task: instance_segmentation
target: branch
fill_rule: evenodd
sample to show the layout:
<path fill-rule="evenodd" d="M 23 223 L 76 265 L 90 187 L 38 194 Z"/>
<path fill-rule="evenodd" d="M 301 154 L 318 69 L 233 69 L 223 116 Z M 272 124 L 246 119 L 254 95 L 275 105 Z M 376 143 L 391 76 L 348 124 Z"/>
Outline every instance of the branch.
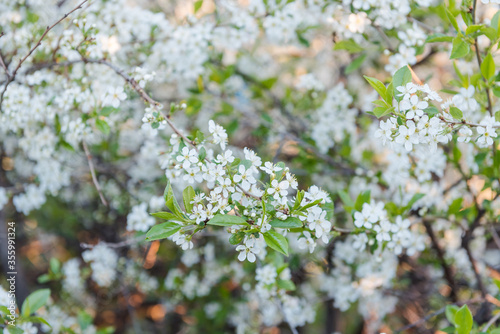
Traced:
<path fill-rule="evenodd" d="M 468 122 L 464 120 L 460 122 L 451 121 L 447 120 L 442 116 L 438 116 L 440 119 L 442 121 L 449 124 L 454 126 L 457 125 L 465 125 L 471 127 L 485 127 L 486 125 L 475 123 Z M 500 128 L 500 126 L 494 125 L 493 125 L 489 127 L 496 128 Z"/>
<path fill-rule="evenodd" d="M 67 13 L 60 19 L 51 26 L 47 26 L 44 32 L 36 44 L 30 50 L 27 55 L 20 60 L 17 66 L 14 70 L 11 75 L 8 74 L 8 78 L 6 82 L 2 92 L 0 95 L 0 111 L 2 105 L 5 93 L 10 83 L 15 80 L 18 71 L 22 65 L 33 52 L 40 46 L 43 39 L 45 38 L 49 31 L 53 29 L 57 25 L 65 19 L 71 14 L 77 10 L 82 8 L 82 7 L 88 0 L 83 0 L 79 5 L 69 12 Z M 9 72 L 3 65 L 7 72 Z"/>
<path fill-rule="evenodd" d="M 102 202 L 104 206 L 108 206 L 108 204 L 103 194 L 99 183 L 96 176 L 94 165 L 93 163 L 91 154 L 88 148 L 86 143 L 82 140 L 82 145 L 86 155 L 88 162 L 93 182 Z"/>
<path fill-rule="evenodd" d="M 450 297 L 454 303 L 457 301 L 457 287 L 454 279 L 453 274 L 451 269 L 446 262 L 443 251 L 439 244 L 435 234 L 429 221 L 424 218 L 423 223 L 425 228 L 431 240 L 433 248 L 434 248 L 438 256 L 438 258 L 443 269 L 445 277 L 449 284 L 451 289 Z"/>
<path fill-rule="evenodd" d="M 487 294 L 487 291 L 482 281 L 476 261 L 473 256 L 470 247 L 470 241 L 472 240 L 472 236 L 474 231 L 480 224 L 481 219 L 486 212 L 484 209 L 478 207 L 477 202 L 475 203 L 478 208 L 478 213 L 473 223 L 465 233 L 462 238 L 462 242 L 461 246 L 466 250 L 467 255 L 470 262 L 480 291 L 483 298 L 485 298 Z"/>
<path fill-rule="evenodd" d="M 495 316 L 491 318 L 482 330 L 481 332 L 487 332 L 488 328 L 496 322 L 500 317 L 500 312 L 498 312 Z"/>

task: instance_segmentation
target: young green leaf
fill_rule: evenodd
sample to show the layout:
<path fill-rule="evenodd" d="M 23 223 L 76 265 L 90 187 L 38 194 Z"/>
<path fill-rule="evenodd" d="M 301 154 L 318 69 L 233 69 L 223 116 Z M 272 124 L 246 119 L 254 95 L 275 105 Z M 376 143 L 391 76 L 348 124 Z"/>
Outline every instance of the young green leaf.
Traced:
<path fill-rule="evenodd" d="M 195 192 L 192 186 L 189 186 L 185 188 L 183 192 L 183 201 L 186 212 L 191 212 L 193 209 L 193 204 L 191 203 L 195 195 Z"/>
<path fill-rule="evenodd" d="M 358 69 L 363 63 L 366 57 L 366 54 L 364 54 L 359 57 L 353 60 L 345 69 L 345 74 L 349 74 Z"/>
<path fill-rule="evenodd" d="M 109 124 L 105 121 L 98 118 L 97 120 L 96 118 L 96 126 L 100 131 L 106 135 L 110 133 L 110 128 Z"/>
<path fill-rule="evenodd" d="M 401 86 L 405 86 L 407 83 L 411 82 L 412 76 L 411 72 L 407 65 L 405 66 L 396 71 L 394 75 L 393 80 L 393 90 L 395 99 L 399 102 L 403 99 L 403 95 L 399 96 L 401 93 L 396 89 Z"/>
<path fill-rule="evenodd" d="M 462 208 L 462 204 L 463 198 L 457 198 L 451 203 L 448 209 L 448 215 L 457 214 L 460 210 Z"/>
<path fill-rule="evenodd" d="M 450 59 L 455 59 L 465 57 L 470 51 L 470 47 L 469 43 L 465 42 L 460 36 L 457 36 L 453 41 L 451 54 Z"/>
<path fill-rule="evenodd" d="M 379 80 L 378 79 L 366 76 L 363 77 L 368 81 L 368 82 L 379 94 L 383 99 L 386 95 L 386 88 L 384 84 Z"/>
<path fill-rule="evenodd" d="M 404 209 L 407 210 L 411 209 L 412 206 L 419 200 L 425 196 L 425 194 L 418 193 L 414 195 L 413 196 L 405 207 Z"/>
<path fill-rule="evenodd" d="M 370 189 L 359 194 L 356 200 L 354 207 L 356 211 L 361 211 L 364 203 L 369 203 L 370 201 L 370 196 L 371 192 Z"/>
<path fill-rule="evenodd" d="M 207 222 L 208 225 L 223 226 L 244 225 L 249 225 L 246 220 L 241 217 L 232 215 L 227 215 L 217 214 L 211 220 Z"/>
<path fill-rule="evenodd" d="M 271 227 L 282 228 L 294 228 L 303 227 L 303 225 L 299 218 L 293 217 L 289 217 L 284 220 L 279 219 L 275 219 L 270 222 Z"/>
<path fill-rule="evenodd" d="M 452 36 L 448 36 L 441 33 L 436 33 L 428 36 L 426 40 L 426 43 L 443 42 L 452 42 L 454 37 Z"/>
<path fill-rule="evenodd" d="M 458 120 L 461 120 L 463 117 L 463 112 L 459 109 L 455 107 L 450 107 L 450 113 L 452 117 Z"/>
<path fill-rule="evenodd" d="M 235 245 L 237 245 L 242 242 L 245 236 L 245 234 L 244 232 L 240 232 L 238 233 L 232 234 L 229 239 L 230 244 Z"/>
<path fill-rule="evenodd" d="M 488 81 L 490 81 L 495 75 L 495 65 L 494 60 L 491 54 L 492 53 L 488 53 L 481 64 L 481 72 L 484 78 Z"/>
<path fill-rule="evenodd" d="M 344 204 L 344 209 L 349 213 L 351 212 L 355 204 L 347 192 L 340 190 L 338 193 L 340 198 Z"/>
<path fill-rule="evenodd" d="M 169 180 L 165 189 L 164 196 L 166 205 L 171 211 L 175 215 L 179 217 L 183 217 L 181 208 L 180 207 L 173 193 L 173 191 L 171 185 Z"/>
<path fill-rule="evenodd" d="M 450 11 L 449 9 L 446 9 L 446 14 L 450 22 L 457 32 L 461 32 L 460 31 L 457 21 L 455 17 Z"/>
<path fill-rule="evenodd" d="M 271 230 L 263 234 L 263 236 L 266 243 L 269 247 L 287 256 L 288 256 L 288 242 L 286 238 L 282 235 L 274 230 Z"/>
<path fill-rule="evenodd" d="M 172 213 L 168 212 L 158 212 L 154 213 L 151 213 L 151 215 L 157 218 L 163 219 L 166 220 L 178 220 L 178 217 Z"/>
<path fill-rule="evenodd" d="M 197 13 L 202 6 L 203 4 L 203 0 L 197 0 L 199 1 L 195 1 L 194 6 L 194 13 Z"/>
<path fill-rule="evenodd" d="M 459 308 L 455 305 L 447 305 L 445 309 L 445 314 L 448 321 L 453 325 L 455 325 L 455 316 Z"/>
<path fill-rule="evenodd" d="M 294 283 L 290 280 L 278 280 L 277 284 L 280 289 L 283 289 L 287 291 L 295 291 L 296 289 L 296 287 Z"/>
<path fill-rule="evenodd" d="M 35 313 L 39 309 L 46 304 L 50 296 L 50 289 L 42 289 L 34 292 L 29 295 L 22 304 L 21 313 L 23 317 L 27 317 L 31 314 Z"/>
<path fill-rule="evenodd" d="M 351 53 L 355 53 L 363 51 L 363 48 L 358 44 L 352 40 L 343 40 L 336 43 L 335 42 L 334 50 L 346 50 Z"/>
<path fill-rule="evenodd" d="M 182 226 L 174 222 L 165 222 L 154 226 L 147 232 L 146 236 L 146 240 L 151 241 L 164 239 L 174 234 L 180 230 Z"/>
<path fill-rule="evenodd" d="M 467 305 L 463 305 L 456 313 L 454 318 L 457 334 L 469 334 L 473 326 L 473 318 L 471 313 Z"/>

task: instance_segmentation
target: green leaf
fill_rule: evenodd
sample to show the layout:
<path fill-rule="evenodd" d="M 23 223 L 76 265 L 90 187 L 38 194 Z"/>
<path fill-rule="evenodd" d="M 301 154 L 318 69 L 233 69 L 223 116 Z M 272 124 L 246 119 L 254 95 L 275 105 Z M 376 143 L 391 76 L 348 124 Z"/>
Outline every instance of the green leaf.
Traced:
<path fill-rule="evenodd" d="M 276 77 L 272 77 L 261 81 L 262 86 L 263 86 L 267 89 L 271 89 L 277 81 L 279 79 Z"/>
<path fill-rule="evenodd" d="M 454 37 L 452 36 L 448 36 L 441 33 L 437 33 L 435 34 L 429 35 L 426 40 L 426 43 L 443 42 L 452 42 Z"/>
<path fill-rule="evenodd" d="M 497 11 L 491 20 L 491 28 L 495 29 L 498 33 L 499 30 L 499 26 L 500 20 L 499 21 L 500 15 L 500 11 Z"/>
<path fill-rule="evenodd" d="M 300 206 L 304 197 L 305 193 L 302 189 L 301 191 L 298 191 L 294 205 L 292 209 L 292 211 L 293 211 L 297 210 Z"/>
<path fill-rule="evenodd" d="M 98 118 L 96 120 L 96 126 L 102 133 L 106 134 L 106 135 L 110 133 L 110 128 L 109 124 L 105 121 Z"/>
<path fill-rule="evenodd" d="M 356 211 L 361 211 L 364 203 L 369 203 L 370 201 L 370 197 L 371 193 L 370 189 L 359 194 L 356 200 L 354 207 Z"/>
<path fill-rule="evenodd" d="M 457 32 L 461 32 L 460 31 L 457 21 L 455 17 L 450 11 L 449 9 L 446 9 L 446 14 L 450 22 Z"/>
<path fill-rule="evenodd" d="M 363 63 L 366 57 L 366 54 L 364 54 L 359 57 L 353 60 L 345 69 L 345 74 L 349 74 L 358 69 Z"/>
<path fill-rule="evenodd" d="M 243 232 L 237 232 L 239 233 L 232 234 L 229 239 L 230 244 L 235 245 L 239 244 L 244 239 L 245 235 L 245 233 Z"/>
<path fill-rule="evenodd" d="M 469 25 L 466 29 L 466 35 L 469 35 L 482 29 L 483 25 Z"/>
<path fill-rule="evenodd" d="M 457 334 L 469 334 L 473 326 L 473 318 L 471 313 L 467 305 L 463 305 L 456 313 L 454 318 L 456 330 L 457 330 Z"/>
<path fill-rule="evenodd" d="M 463 198 L 457 198 L 451 203 L 448 209 L 448 215 L 450 215 L 458 213 L 462 207 L 462 204 Z"/>
<path fill-rule="evenodd" d="M 170 181 L 168 181 L 165 190 L 164 194 L 165 202 L 166 205 L 171 211 L 175 215 L 179 217 L 183 217 L 181 208 L 180 207 L 173 193 L 173 192 Z"/>
<path fill-rule="evenodd" d="M 332 201 L 326 203 L 323 208 L 326 212 L 327 210 L 326 218 L 327 220 L 331 220 L 333 218 L 334 214 L 334 202 Z"/>
<path fill-rule="evenodd" d="M 465 42 L 460 36 L 458 36 L 453 40 L 451 56 L 450 59 L 455 59 L 465 57 L 470 51 L 470 47 L 469 43 Z"/>
<path fill-rule="evenodd" d="M 451 106 L 453 107 L 450 107 L 450 113 L 452 117 L 458 120 L 461 120 L 463 117 L 463 112 L 459 109 L 455 107 Z"/>
<path fill-rule="evenodd" d="M 52 326 L 44 319 L 41 317 L 33 316 L 26 319 L 27 321 L 34 323 L 42 323 L 50 327 Z"/>
<path fill-rule="evenodd" d="M 113 111 L 118 110 L 116 109 L 115 108 L 110 106 L 105 106 L 107 107 L 103 107 L 100 112 L 100 115 L 106 116 L 106 117 L 110 115 Z"/>
<path fill-rule="evenodd" d="M 497 111 L 495 114 L 495 120 L 498 122 L 500 122 L 500 111 Z"/>
<path fill-rule="evenodd" d="M 186 212 L 192 212 L 193 208 L 193 204 L 191 203 L 195 195 L 195 192 L 192 186 L 189 186 L 185 188 L 183 192 L 183 201 Z"/>
<path fill-rule="evenodd" d="M 203 0 L 197 0 L 199 1 L 195 1 L 194 6 L 194 13 L 197 13 L 202 6 L 203 4 Z"/>
<path fill-rule="evenodd" d="M 358 44 L 352 40 L 343 40 L 336 43 L 335 42 L 334 50 L 346 50 L 351 53 L 355 53 L 363 51 L 363 48 Z"/>
<path fill-rule="evenodd" d="M 182 226 L 174 222 L 165 222 L 154 226 L 147 232 L 146 236 L 146 240 L 151 241 L 164 239 L 174 234 L 180 230 Z"/>
<path fill-rule="evenodd" d="M 50 296 L 50 289 L 42 289 L 34 292 L 29 295 L 24 302 L 21 309 L 21 312 L 24 317 L 26 317 L 34 313 L 39 309 L 46 304 Z"/>
<path fill-rule="evenodd" d="M 384 84 L 379 80 L 378 79 L 366 76 L 363 76 L 368 82 L 379 94 L 383 99 L 386 95 L 386 88 Z"/>
<path fill-rule="evenodd" d="M 50 261 L 50 267 L 51 271 L 55 274 L 59 273 L 61 265 L 60 261 L 59 260 L 55 258 L 51 258 Z"/>
<path fill-rule="evenodd" d="M 290 280 L 278 280 L 277 284 L 280 289 L 283 289 L 287 291 L 295 291 L 296 289 L 296 287 L 294 283 Z"/>
<path fill-rule="evenodd" d="M 439 110 L 434 106 L 432 105 L 427 108 L 423 110 L 426 113 L 430 116 L 431 116 L 435 115 L 439 113 Z"/>
<path fill-rule="evenodd" d="M 414 195 L 413 196 L 406 206 L 405 205 L 405 210 L 409 210 L 416 202 L 425 196 L 425 194 L 418 193 Z"/>
<path fill-rule="evenodd" d="M 246 220 L 241 217 L 232 215 L 227 215 L 217 214 L 211 220 L 207 222 L 208 225 L 223 226 L 244 225 L 249 225 Z"/>
<path fill-rule="evenodd" d="M 351 212 L 354 207 L 355 204 L 353 200 L 352 200 L 347 192 L 340 190 L 338 192 L 340 198 L 344 204 L 344 209 L 349 213 Z"/>
<path fill-rule="evenodd" d="M 48 274 L 44 274 L 40 276 L 39 275 L 38 280 L 37 278 L 38 283 L 43 284 L 48 282 L 51 281 L 51 276 Z"/>
<path fill-rule="evenodd" d="M 158 212 L 154 213 L 151 213 L 152 216 L 162 219 L 169 220 L 177 220 L 178 218 L 177 216 L 172 213 L 168 212 Z"/>
<path fill-rule="evenodd" d="M 275 219 L 270 222 L 271 227 L 282 228 L 294 228 L 303 227 L 303 223 L 298 218 L 294 217 L 289 217 L 284 220 L 279 219 Z"/>
<path fill-rule="evenodd" d="M 300 211 L 304 211 L 309 208 L 315 206 L 319 204 L 324 200 L 320 199 L 317 199 L 319 200 L 316 200 L 303 206 L 298 209 Z"/>
<path fill-rule="evenodd" d="M 375 107 L 373 110 L 373 114 L 378 118 L 380 118 L 388 114 L 392 113 L 395 109 L 394 107 L 386 108 L 388 107 Z"/>
<path fill-rule="evenodd" d="M 454 334 L 455 332 L 455 327 L 453 326 L 450 326 L 440 329 L 440 331 L 450 334 Z"/>
<path fill-rule="evenodd" d="M 488 53 L 481 64 L 481 72 L 484 78 L 488 81 L 490 81 L 495 75 L 495 65 L 494 60 L 491 54 L 492 53 Z"/>
<path fill-rule="evenodd" d="M 480 32 L 490 39 L 493 43 L 497 43 L 496 42 L 498 38 L 498 34 L 497 30 L 491 27 L 482 26 Z"/>
<path fill-rule="evenodd" d="M 7 328 L 9 333 L 12 334 L 20 334 L 24 333 L 24 329 L 23 331 L 21 328 L 14 326 L 8 326 L 8 328 Z"/>
<path fill-rule="evenodd" d="M 287 256 L 288 256 L 288 242 L 286 238 L 282 235 L 274 230 L 271 230 L 263 234 L 264 239 L 267 245 L 271 248 Z"/>
<path fill-rule="evenodd" d="M 448 321 L 453 325 L 455 325 L 455 316 L 459 308 L 455 305 L 447 305 L 445 309 L 445 314 Z"/>
<path fill-rule="evenodd" d="M 198 157 L 200 161 L 203 161 L 206 157 L 206 149 L 203 147 L 201 147 L 199 151 Z"/>
<path fill-rule="evenodd" d="M 397 87 L 401 86 L 405 86 L 407 83 L 411 82 L 412 76 L 411 72 L 407 65 L 401 68 L 394 74 L 393 81 L 394 96 L 397 101 L 400 102 L 403 98 L 403 96 L 397 96 L 401 93 L 397 90 Z"/>

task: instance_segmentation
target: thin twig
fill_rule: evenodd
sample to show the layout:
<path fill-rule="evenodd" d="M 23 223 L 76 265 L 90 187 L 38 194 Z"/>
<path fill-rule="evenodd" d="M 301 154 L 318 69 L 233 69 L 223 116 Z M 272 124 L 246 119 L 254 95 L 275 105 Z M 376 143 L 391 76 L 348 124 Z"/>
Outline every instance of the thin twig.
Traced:
<path fill-rule="evenodd" d="M 457 125 L 466 125 L 470 127 L 486 127 L 486 125 L 475 123 L 468 122 L 464 120 L 460 122 L 458 122 L 447 120 L 442 116 L 439 116 L 440 119 L 444 122 L 454 126 Z M 491 128 L 500 128 L 500 126 L 496 125 L 490 125 Z"/>
<path fill-rule="evenodd" d="M 497 232 L 493 225 L 492 227 L 491 225 L 490 229 L 493 239 L 498 249 L 499 248 L 500 250 L 500 237 Z"/>
<path fill-rule="evenodd" d="M 88 162 L 93 182 L 103 204 L 103 205 L 108 206 L 108 204 L 102 192 L 101 186 L 100 185 L 97 179 L 93 162 L 91 154 L 85 142 L 83 141 L 82 140 L 82 145 L 86 155 Z"/>
<path fill-rule="evenodd" d="M 390 52 L 395 53 L 397 52 L 392 46 L 391 42 L 389 38 L 380 26 L 373 24 L 372 26 L 376 29 L 384 40 L 387 45 L 387 48 Z"/>
<path fill-rule="evenodd" d="M 107 247 L 116 249 L 119 248 L 127 247 L 134 244 L 146 241 L 144 235 L 140 235 L 142 236 L 138 236 L 119 242 L 115 243 L 101 242 L 99 243 L 107 246 Z M 94 245 L 93 245 L 85 243 L 80 243 L 80 247 L 84 249 L 91 249 L 96 246 Z"/>
<path fill-rule="evenodd" d="M 0 55 L 0 65 L 4 70 L 7 76 L 7 80 L 8 79 L 12 76 L 11 75 L 8 69 L 3 60 L 3 58 L 1 54 Z"/>
<path fill-rule="evenodd" d="M 468 258 L 470 262 L 480 291 L 483 298 L 487 296 L 487 291 L 482 281 L 477 263 L 472 254 L 470 247 L 470 242 L 472 239 L 474 230 L 480 226 L 480 222 L 482 218 L 486 212 L 483 208 L 479 208 L 479 205 L 475 202 L 478 210 L 478 214 L 472 224 L 462 237 L 462 241 L 461 245 L 466 251 Z"/>
<path fill-rule="evenodd" d="M 22 65 L 41 44 L 42 40 L 45 38 L 49 31 L 53 29 L 57 25 L 65 19 L 71 14 L 77 10 L 82 8 L 82 7 L 88 0 L 84 0 L 76 7 L 72 10 L 66 14 L 51 26 L 47 26 L 44 32 L 37 42 L 23 58 L 19 62 L 17 66 L 14 70 L 11 75 L 9 75 L 2 92 L 0 95 L 0 111 L 2 105 L 5 93 L 10 83 L 15 80 L 18 71 Z"/>
<path fill-rule="evenodd" d="M 482 330 L 481 332 L 487 332 L 487 331 L 491 325 L 493 325 L 500 317 L 500 312 L 498 312 L 495 316 L 491 318 Z"/>
<path fill-rule="evenodd" d="M 424 218 L 423 223 L 425 228 L 431 240 L 433 248 L 434 248 L 438 256 L 439 261 L 444 272 L 445 277 L 451 289 L 450 297 L 453 302 L 457 302 L 457 286 L 451 269 L 447 263 L 444 256 L 444 252 L 441 247 L 429 221 Z"/>

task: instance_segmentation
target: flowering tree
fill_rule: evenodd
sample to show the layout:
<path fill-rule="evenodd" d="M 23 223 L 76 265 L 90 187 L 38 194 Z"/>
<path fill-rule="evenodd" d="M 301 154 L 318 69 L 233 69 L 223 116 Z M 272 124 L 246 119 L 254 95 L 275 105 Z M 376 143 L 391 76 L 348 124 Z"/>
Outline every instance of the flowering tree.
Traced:
<path fill-rule="evenodd" d="M 498 51 L 500 43 L 499 0 L 290 0 L 144 1 L 106 0 L 0 0 L 0 252 L 5 279 L 0 284 L 0 326 L 4 333 L 334 333 L 385 333 L 443 331 L 449 333 L 500 333 L 500 159 L 498 133 L 500 126 Z"/>

